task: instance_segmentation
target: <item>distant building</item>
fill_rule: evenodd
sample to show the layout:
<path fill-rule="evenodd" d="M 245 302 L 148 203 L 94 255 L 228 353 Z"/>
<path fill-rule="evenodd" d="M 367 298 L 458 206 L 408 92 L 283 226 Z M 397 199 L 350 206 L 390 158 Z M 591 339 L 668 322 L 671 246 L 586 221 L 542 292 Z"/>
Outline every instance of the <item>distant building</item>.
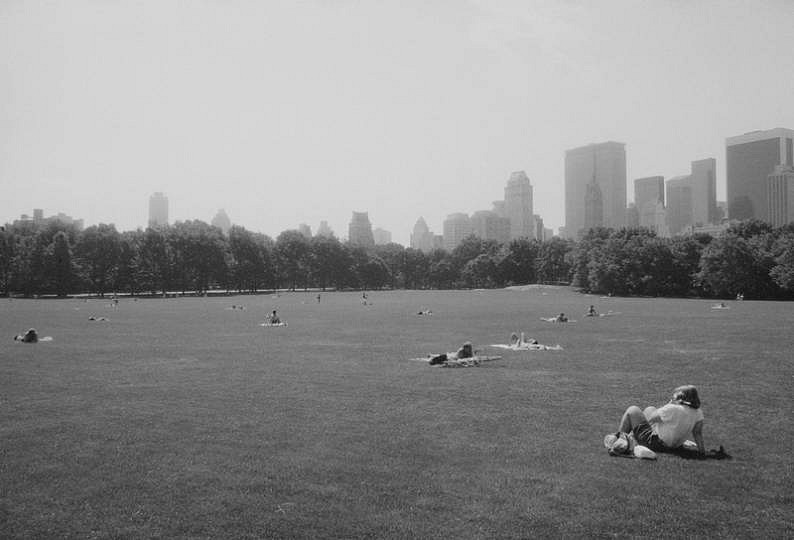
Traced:
<path fill-rule="evenodd" d="M 492 210 L 500 217 L 507 218 L 506 204 L 505 201 L 493 201 L 492 206 L 493 206 Z"/>
<path fill-rule="evenodd" d="M 794 166 L 794 129 L 776 128 L 769 130 L 752 132 L 726 139 L 726 165 L 728 209 L 728 217 L 732 220 L 753 218 L 769 221 L 769 210 L 767 200 L 767 177 L 774 172 L 776 165 Z"/>
<path fill-rule="evenodd" d="M 381 228 L 376 228 L 373 232 L 373 236 L 375 245 L 383 245 L 388 244 L 392 242 L 392 234 L 388 231 Z"/>
<path fill-rule="evenodd" d="M 544 235 L 542 240 L 545 241 L 550 240 L 554 236 L 552 228 L 544 228 Z"/>
<path fill-rule="evenodd" d="M 645 227 L 650 227 L 652 220 L 648 217 L 654 213 L 657 205 L 660 201 L 664 206 L 665 196 L 664 176 L 652 176 L 650 177 L 639 178 L 634 180 L 635 203 L 639 217 L 639 225 Z"/>
<path fill-rule="evenodd" d="M 535 214 L 533 217 L 535 225 L 535 230 L 536 230 L 534 238 L 540 241 L 544 241 L 544 222 L 540 215 Z"/>
<path fill-rule="evenodd" d="M 223 235 L 228 235 L 232 225 L 230 219 L 226 213 L 224 209 L 219 209 L 216 214 L 213 218 L 211 222 L 212 225 L 220 229 L 225 234 Z"/>
<path fill-rule="evenodd" d="M 693 225 L 698 226 L 702 226 L 717 222 L 716 189 L 716 160 L 713 158 L 692 161 L 691 166 L 692 190 L 692 215 Z"/>
<path fill-rule="evenodd" d="M 640 220 L 639 213 L 637 207 L 635 203 L 629 203 L 629 204 L 626 210 L 626 221 L 627 227 L 635 228 L 640 226 Z"/>
<path fill-rule="evenodd" d="M 302 223 L 298 225 L 298 229 L 297 229 L 304 237 L 308 239 L 312 238 L 312 234 L 311 229 L 309 225 L 305 223 Z"/>
<path fill-rule="evenodd" d="M 510 239 L 523 238 L 535 238 L 536 233 L 533 210 L 533 189 L 529 179 L 524 171 L 518 171 L 511 174 L 504 191 L 504 211 L 510 222 Z"/>
<path fill-rule="evenodd" d="M 371 224 L 369 220 L 367 212 L 353 212 L 351 221 L 349 225 L 349 231 L 348 240 L 350 244 L 363 247 L 371 247 L 375 245 Z"/>
<path fill-rule="evenodd" d="M 322 237 L 333 238 L 334 236 L 333 230 L 328 225 L 327 221 L 322 220 L 317 230 L 316 235 Z"/>
<path fill-rule="evenodd" d="M 164 226 L 168 225 L 169 211 L 168 198 L 161 192 L 156 192 L 149 198 L 149 216 L 148 225 L 151 227 Z"/>
<path fill-rule="evenodd" d="M 49 217 L 44 217 L 43 210 L 41 209 L 33 209 L 33 217 L 26 214 L 22 214 L 19 220 L 14 220 L 14 225 L 19 225 L 23 223 L 27 223 L 32 222 L 38 225 L 44 224 L 50 222 L 57 221 L 67 225 L 73 225 L 78 230 L 82 230 L 84 226 L 84 220 L 80 219 L 76 219 L 62 212 Z"/>
<path fill-rule="evenodd" d="M 511 220 L 505 217 L 500 217 L 495 211 L 483 210 L 474 213 L 470 219 L 471 230 L 472 234 L 484 240 L 493 240 L 500 243 L 505 243 L 509 241 L 511 236 Z"/>
<path fill-rule="evenodd" d="M 454 213 L 449 215 L 443 224 L 443 241 L 444 249 L 451 252 L 456 246 L 460 244 L 463 239 L 472 234 L 472 228 L 470 219 L 468 215 L 464 213 Z"/>
<path fill-rule="evenodd" d="M 676 235 L 685 231 L 685 229 L 693 224 L 692 215 L 692 180 L 690 175 L 682 175 L 669 179 L 666 185 L 667 213 L 666 218 L 667 226 L 670 235 Z"/>
<path fill-rule="evenodd" d="M 410 247 L 423 252 L 428 253 L 434 249 L 434 235 L 429 229 L 423 217 L 420 217 L 414 226 L 413 231 L 410 237 Z"/>
<path fill-rule="evenodd" d="M 768 176 L 767 197 L 769 222 L 774 226 L 779 227 L 789 223 L 794 222 L 794 167 L 788 166 L 778 165 L 773 172 Z"/>
<path fill-rule="evenodd" d="M 576 148 L 566 151 L 565 160 L 565 223 L 564 230 L 566 237 L 573 238 L 581 235 L 589 226 L 598 225 L 614 228 L 619 228 L 625 225 L 627 201 L 626 196 L 626 155 L 624 143 L 610 141 Z M 596 207 L 600 198 L 602 209 Z"/>

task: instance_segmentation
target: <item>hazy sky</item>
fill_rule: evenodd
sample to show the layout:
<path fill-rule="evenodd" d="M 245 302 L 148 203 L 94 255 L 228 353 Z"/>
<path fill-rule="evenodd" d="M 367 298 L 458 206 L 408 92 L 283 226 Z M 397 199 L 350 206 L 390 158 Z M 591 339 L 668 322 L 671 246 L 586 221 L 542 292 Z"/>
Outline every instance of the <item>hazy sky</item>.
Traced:
<path fill-rule="evenodd" d="M 325 218 L 339 237 L 346 237 L 352 211 L 368 211 L 373 226 L 391 230 L 395 241 L 405 244 L 419 215 L 439 234 L 446 214 L 492 208 L 512 171 L 525 169 L 534 187 L 535 209 L 554 230 L 564 223 L 563 182 L 565 149 L 610 139 L 626 143 L 630 202 L 634 177 L 687 174 L 692 160 L 715 156 L 718 166 L 718 198 L 725 199 L 725 138 L 756 129 L 794 126 L 794 1 L 487 1 L 317 1 L 295 2 L 215 1 L 84 1 L 47 2 L 0 0 L 0 223 L 42 207 L 46 216 L 62 211 L 91 224 L 105 222 L 127 231 L 147 224 L 149 194 L 162 190 L 170 199 L 170 220 L 210 219 L 223 207 L 234 223 L 274 236 L 305 221 L 314 231 Z"/>

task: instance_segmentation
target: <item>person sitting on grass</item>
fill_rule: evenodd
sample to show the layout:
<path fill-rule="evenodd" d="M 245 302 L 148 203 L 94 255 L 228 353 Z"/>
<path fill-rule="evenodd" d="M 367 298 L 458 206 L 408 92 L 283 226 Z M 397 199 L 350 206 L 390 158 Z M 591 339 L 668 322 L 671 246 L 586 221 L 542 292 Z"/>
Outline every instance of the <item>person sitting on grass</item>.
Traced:
<path fill-rule="evenodd" d="M 30 328 L 24 335 L 18 335 L 14 336 L 14 341 L 20 341 L 24 343 L 37 343 L 39 341 L 37 332 L 34 328 Z"/>
<path fill-rule="evenodd" d="M 445 353 L 431 357 L 427 362 L 431 365 L 437 365 L 446 363 L 449 360 L 458 360 L 474 357 L 472 343 L 468 341 L 466 341 L 459 350 L 454 353 Z"/>
<path fill-rule="evenodd" d="M 273 310 L 271 315 L 269 319 L 269 323 L 275 325 L 280 324 L 281 322 L 276 310 Z"/>
<path fill-rule="evenodd" d="M 510 335 L 510 345 L 516 348 L 524 347 L 532 345 L 538 345 L 539 343 L 537 339 L 531 338 L 526 342 L 524 334 L 525 333 L 521 332 L 520 336 L 514 332 Z"/>
<path fill-rule="evenodd" d="M 590 305 L 585 315 L 589 317 L 593 317 L 599 315 L 594 307 L 594 305 Z"/>
<path fill-rule="evenodd" d="M 691 435 L 694 439 L 697 449 L 697 456 L 701 458 L 707 457 L 702 432 L 704 418 L 697 390 L 693 385 L 685 385 L 674 389 L 671 401 L 660 408 L 649 406 L 644 411 L 633 405 L 627 408 L 620 421 L 619 433 L 632 434 L 637 443 L 650 449 L 655 452 L 674 452 L 685 448 L 685 443 Z"/>
<path fill-rule="evenodd" d="M 568 322 L 568 318 L 564 313 L 560 313 L 556 318 L 556 322 L 558 322 L 563 323 Z"/>

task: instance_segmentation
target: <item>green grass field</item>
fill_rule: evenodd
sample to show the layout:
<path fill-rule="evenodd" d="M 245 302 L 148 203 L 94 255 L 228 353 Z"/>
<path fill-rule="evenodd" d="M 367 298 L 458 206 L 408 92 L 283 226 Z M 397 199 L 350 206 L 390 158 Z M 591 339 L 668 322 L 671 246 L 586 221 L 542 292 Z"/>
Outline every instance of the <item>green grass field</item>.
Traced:
<path fill-rule="evenodd" d="M 359 293 L 324 293 L 319 305 L 313 293 L 206 298 L 122 300 L 117 310 L 101 300 L 0 300 L 0 482 L 0 536 L 7 538 L 362 538 L 677 537 L 792 538 L 793 526 L 794 303 L 730 302 L 731 310 L 713 311 L 706 300 L 600 298 L 547 287 L 524 291 L 372 292 L 372 306 L 361 306 Z M 663 405 L 673 387 L 687 382 L 698 386 L 705 414 L 704 435 L 709 449 L 723 444 L 734 459 L 698 461 L 662 454 L 657 462 L 609 457 L 601 443 L 628 405 Z M 439 369 L 406 359 L 455 349 L 467 338 L 478 348 L 504 358 L 473 369 Z M 565 348 L 559 352 L 500 352 L 486 345 L 506 342 L 513 330 Z M 12 342 L 12 336 L 32 326 L 55 341 L 31 345 Z M 257 323 L 274 307 L 290 326 L 262 329 Z M 616 317 L 588 319 L 581 316 L 590 303 L 622 313 Z M 564 311 L 578 322 L 551 325 L 538 319 Z M 433 316 L 416 316 L 420 308 L 432 308 Z M 89 315 L 108 317 L 108 322 L 89 322 Z M 245 311 L 225 309 L 234 304 L 245 305 Z"/>

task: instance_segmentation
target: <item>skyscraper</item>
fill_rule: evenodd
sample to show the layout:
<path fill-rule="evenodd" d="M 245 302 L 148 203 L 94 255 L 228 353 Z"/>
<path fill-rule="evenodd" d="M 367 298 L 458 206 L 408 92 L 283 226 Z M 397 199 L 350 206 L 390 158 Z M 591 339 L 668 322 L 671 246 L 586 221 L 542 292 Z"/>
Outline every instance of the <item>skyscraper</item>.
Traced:
<path fill-rule="evenodd" d="M 566 236 L 575 238 L 584 232 L 586 213 L 592 223 L 597 223 L 599 212 L 596 207 L 600 191 L 602 226 L 617 228 L 625 225 L 626 213 L 626 156 L 624 143 L 610 141 L 581 147 L 566 151 L 565 162 L 565 225 L 564 229 Z M 597 189 L 590 184 L 596 184 Z"/>
<path fill-rule="evenodd" d="M 708 158 L 691 162 L 692 193 L 692 225 L 701 226 L 715 223 L 717 221 L 716 200 L 716 160 L 713 158 Z"/>
<path fill-rule="evenodd" d="M 675 235 L 681 233 L 684 229 L 692 224 L 692 180 L 690 175 L 683 175 L 672 178 L 667 181 L 666 197 L 667 199 L 667 226 L 670 234 Z"/>
<path fill-rule="evenodd" d="M 443 224 L 443 237 L 444 249 L 451 252 L 463 239 L 472 234 L 472 229 L 470 219 L 468 215 L 464 213 L 454 213 L 449 215 Z"/>
<path fill-rule="evenodd" d="M 510 221 L 510 239 L 525 237 L 530 238 L 536 238 L 533 208 L 533 189 L 529 179 L 524 171 L 517 171 L 512 173 L 505 188 L 505 201 L 504 210 L 507 217 Z"/>
<path fill-rule="evenodd" d="M 726 157 L 728 217 L 732 219 L 742 219 L 755 218 L 768 221 L 769 217 L 767 201 L 767 177 L 772 173 L 777 165 L 794 166 L 794 152 L 794 129 L 776 128 L 769 130 L 752 132 L 726 139 Z"/>
<path fill-rule="evenodd" d="M 659 220 L 660 204 L 662 212 L 664 209 L 665 192 L 664 180 L 663 176 L 654 176 L 634 179 L 635 205 L 638 217 L 638 225 L 655 231 L 660 234 L 659 226 L 660 226 Z"/>
<path fill-rule="evenodd" d="M 768 177 L 768 190 L 767 188 L 769 222 L 774 226 L 778 227 L 794 221 L 794 168 L 789 166 L 778 165 L 773 172 Z"/>
<path fill-rule="evenodd" d="M 388 244 L 392 242 L 392 236 L 391 232 L 381 228 L 376 228 L 373 232 L 373 236 L 375 245 L 383 245 Z"/>
<path fill-rule="evenodd" d="M 328 224 L 326 220 L 322 220 L 317 230 L 316 235 L 317 236 L 325 237 L 330 238 L 334 237 L 333 231 Z"/>
<path fill-rule="evenodd" d="M 350 244 L 365 247 L 370 247 L 374 246 L 374 240 L 371 223 L 369 221 L 367 212 L 355 212 L 354 210 L 349 227 L 349 232 L 348 239 Z"/>
<path fill-rule="evenodd" d="M 231 227 L 231 223 L 230 219 L 226 213 L 224 209 L 219 209 L 215 216 L 212 218 L 211 224 L 216 227 L 220 228 L 225 235 L 228 235 L 229 231 Z"/>
<path fill-rule="evenodd" d="M 304 223 L 300 223 L 297 230 L 306 238 L 308 239 L 312 238 L 312 235 L 311 228 L 308 224 Z"/>
<path fill-rule="evenodd" d="M 156 192 L 149 198 L 149 216 L 148 225 L 151 227 L 163 226 L 168 225 L 168 198 L 161 192 Z"/>
<path fill-rule="evenodd" d="M 429 229 L 423 217 L 420 217 L 415 224 L 410 239 L 410 247 L 428 254 L 434 247 L 434 235 Z"/>
<path fill-rule="evenodd" d="M 482 210 L 474 213 L 471 217 L 471 230 L 474 235 L 484 240 L 493 240 L 501 243 L 505 243 L 509 241 L 511 237 L 511 221 L 507 218 L 498 216 L 496 212 L 488 210 Z"/>

